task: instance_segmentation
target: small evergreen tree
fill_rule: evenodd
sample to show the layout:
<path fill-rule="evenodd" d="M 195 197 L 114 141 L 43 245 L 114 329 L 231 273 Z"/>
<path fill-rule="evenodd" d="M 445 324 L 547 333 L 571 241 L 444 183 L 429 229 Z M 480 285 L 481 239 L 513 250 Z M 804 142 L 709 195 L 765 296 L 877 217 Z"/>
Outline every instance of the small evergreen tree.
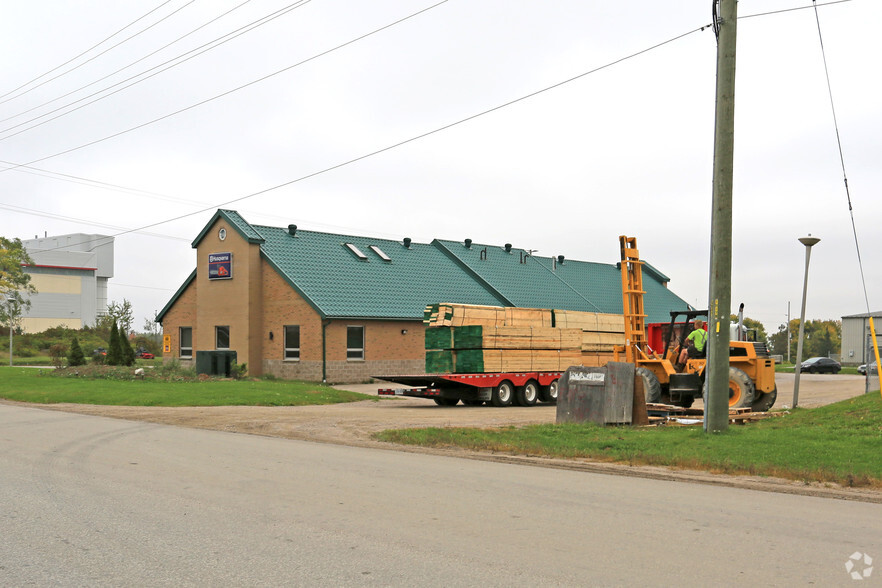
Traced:
<path fill-rule="evenodd" d="M 123 359 L 119 333 L 115 320 L 112 324 L 111 328 L 107 354 L 105 361 L 106 365 L 116 366 L 123 365 Z"/>
<path fill-rule="evenodd" d="M 85 365 L 86 361 L 85 357 L 76 337 L 73 337 L 68 355 L 68 366 L 76 366 Z"/>
<path fill-rule="evenodd" d="M 135 354 L 133 348 L 132 348 L 127 335 L 122 329 L 117 335 L 119 335 L 121 354 L 121 365 L 130 366 L 134 365 L 135 361 Z"/>

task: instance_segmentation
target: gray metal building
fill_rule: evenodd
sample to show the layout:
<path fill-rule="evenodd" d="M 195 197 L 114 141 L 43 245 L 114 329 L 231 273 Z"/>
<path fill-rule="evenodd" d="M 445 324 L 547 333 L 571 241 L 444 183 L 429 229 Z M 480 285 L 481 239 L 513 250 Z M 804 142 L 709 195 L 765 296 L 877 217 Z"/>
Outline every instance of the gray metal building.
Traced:
<path fill-rule="evenodd" d="M 882 340 L 882 311 L 876 312 L 851 315 L 842 317 L 841 339 L 842 343 L 841 354 L 841 364 L 846 365 L 859 365 L 874 360 L 871 345 L 869 319 L 872 315 L 877 338 Z"/>
<path fill-rule="evenodd" d="M 101 235 L 77 233 L 65 235 L 31 239 L 22 241 L 34 264 L 25 268 L 38 292 L 30 297 L 31 307 L 23 318 L 22 327 L 25 332 L 40 332 L 52 327 L 63 326 L 76 329 L 95 324 L 97 317 L 106 313 L 109 279 L 113 277 L 114 258 L 113 237 Z"/>

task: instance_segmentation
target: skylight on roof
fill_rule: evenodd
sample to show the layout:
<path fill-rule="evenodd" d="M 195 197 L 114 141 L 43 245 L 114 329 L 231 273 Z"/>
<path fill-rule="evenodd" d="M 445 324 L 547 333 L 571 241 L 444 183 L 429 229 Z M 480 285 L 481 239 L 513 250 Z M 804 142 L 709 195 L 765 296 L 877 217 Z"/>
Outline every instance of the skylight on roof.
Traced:
<path fill-rule="evenodd" d="M 378 246 L 374 245 L 370 245 L 369 248 L 384 261 L 389 262 L 391 261 L 391 258 L 381 250 Z"/>
<path fill-rule="evenodd" d="M 358 247 L 351 243 L 345 243 L 344 245 L 357 257 L 361 260 L 367 260 L 367 257 Z"/>

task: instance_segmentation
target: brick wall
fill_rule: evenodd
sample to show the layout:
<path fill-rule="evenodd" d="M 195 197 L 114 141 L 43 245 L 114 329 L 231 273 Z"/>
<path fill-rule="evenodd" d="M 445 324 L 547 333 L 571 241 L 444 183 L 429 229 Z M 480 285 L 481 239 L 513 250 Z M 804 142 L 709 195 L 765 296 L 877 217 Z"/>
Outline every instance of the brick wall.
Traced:
<path fill-rule="evenodd" d="M 259 254 L 258 247 L 245 241 L 234 229 L 227 227 L 227 239 L 218 242 L 217 231 L 222 224 L 221 220 L 207 232 L 197 250 L 198 276 L 181 295 L 163 319 L 163 332 L 171 337 L 173 358 L 179 355 L 179 326 L 193 327 L 194 359 L 196 351 L 215 349 L 214 326 L 230 325 L 230 349 L 237 351 L 239 363 L 247 361 L 250 375 L 272 374 L 279 378 L 321 381 L 323 374 L 323 324 L 320 314 Z M 329 383 L 350 383 L 367 381 L 374 375 L 411 374 L 424 372 L 424 327 L 421 320 L 405 321 L 357 320 L 327 320 L 324 329 L 326 357 L 324 373 Z M 207 278 L 207 253 L 233 252 L 233 279 L 209 282 Z M 364 359 L 347 359 L 347 326 L 364 327 Z M 298 361 L 285 360 L 285 325 L 300 327 L 300 357 Z"/>

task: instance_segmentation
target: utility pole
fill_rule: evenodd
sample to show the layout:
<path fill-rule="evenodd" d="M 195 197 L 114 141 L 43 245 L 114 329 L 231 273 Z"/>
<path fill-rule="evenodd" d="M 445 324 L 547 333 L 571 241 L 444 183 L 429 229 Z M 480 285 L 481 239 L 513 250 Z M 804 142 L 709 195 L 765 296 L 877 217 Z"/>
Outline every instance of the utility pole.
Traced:
<path fill-rule="evenodd" d="M 713 179 L 709 307 L 708 359 L 707 366 L 704 430 L 708 433 L 725 432 L 728 427 L 729 328 L 731 309 L 732 200 L 734 143 L 734 105 L 736 58 L 737 0 L 715 0 L 713 7 L 713 25 L 717 38 L 717 71 Z"/>

